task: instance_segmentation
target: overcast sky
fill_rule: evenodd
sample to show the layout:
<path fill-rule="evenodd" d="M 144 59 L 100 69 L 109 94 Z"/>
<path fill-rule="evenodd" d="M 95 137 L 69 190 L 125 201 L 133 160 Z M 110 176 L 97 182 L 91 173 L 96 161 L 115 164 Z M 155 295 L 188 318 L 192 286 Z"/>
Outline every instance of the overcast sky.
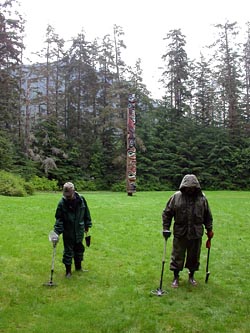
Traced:
<path fill-rule="evenodd" d="M 21 6 L 19 10 L 26 20 L 26 36 L 25 43 L 27 56 L 32 52 L 38 51 L 42 48 L 47 25 L 51 24 L 59 36 L 66 40 L 77 36 L 83 29 L 87 40 L 91 41 L 96 37 L 102 37 L 107 34 L 111 34 L 114 24 L 121 26 L 125 34 L 123 39 L 127 49 L 123 56 L 127 65 L 134 66 L 137 59 L 141 57 L 144 82 L 154 98 L 161 98 L 163 93 L 158 81 L 162 72 L 157 69 L 162 66 L 161 58 L 166 48 L 166 43 L 163 39 L 170 30 L 179 28 L 186 37 L 186 50 L 189 58 L 197 58 L 201 50 L 213 40 L 213 24 L 224 24 L 227 19 L 230 23 L 237 21 L 243 29 L 242 34 L 246 30 L 245 23 L 250 21 L 250 0 L 244 0 L 231 1 L 227 0 L 145 0 L 61 0 L 19 0 Z"/>

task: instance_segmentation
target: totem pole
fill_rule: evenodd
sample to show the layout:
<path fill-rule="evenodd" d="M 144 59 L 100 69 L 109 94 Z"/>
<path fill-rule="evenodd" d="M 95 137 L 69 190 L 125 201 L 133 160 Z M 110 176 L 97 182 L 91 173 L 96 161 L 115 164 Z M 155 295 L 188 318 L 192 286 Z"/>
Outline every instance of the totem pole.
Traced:
<path fill-rule="evenodd" d="M 135 105 L 136 101 L 135 98 L 135 94 L 130 94 L 128 98 L 127 119 L 127 162 L 126 175 L 127 193 L 130 197 L 131 196 L 136 192 L 136 157 L 135 136 Z"/>

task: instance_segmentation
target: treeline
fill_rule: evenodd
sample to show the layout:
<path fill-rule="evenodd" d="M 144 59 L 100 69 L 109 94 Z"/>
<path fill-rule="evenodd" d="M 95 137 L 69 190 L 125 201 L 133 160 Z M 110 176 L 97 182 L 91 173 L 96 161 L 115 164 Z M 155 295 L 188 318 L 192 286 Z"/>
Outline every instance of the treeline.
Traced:
<path fill-rule="evenodd" d="M 84 32 L 80 33 L 68 43 L 55 33 L 54 28 L 48 25 L 44 47 L 37 54 L 40 62 L 28 64 L 23 61 L 23 37 L 25 26 L 22 16 L 12 9 L 17 1 L 11 0 L 0 4 L 0 169 L 17 173 L 27 180 L 38 176 L 57 181 L 59 187 L 66 180 L 72 180 L 81 188 L 93 190 L 125 190 L 126 148 L 126 118 L 129 93 L 135 94 L 137 99 L 136 116 L 137 176 L 137 190 L 162 190 L 176 188 L 185 173 L 194 173 L 199 177 L 204 188 L 217 189 L 249 189 L 249 132 L 250 44 L 248 23 L 244 42 L 240 44 L 237 40 L 239 29 L 236 23 L 227 22 L 223 25 L 217 25 L 218 39 L 198 61 L 189 59 L 185 49 L 186 39 L 180 29 L 172 30 L 165 36 L 166 51 L 162 58 L 165 66 L 161 78 L 166 92 L 161 100 L 153 100 L 142 79 L 143 75 L 140 58 L 133 68 L 125 64 L 121 54 L 126 47 L 123 39 L 124 35 L 122 27 L 113 26 L 113 35 L 106 35 L 101 39 L 97 38 L 93 41 L 87 41 Z"/>

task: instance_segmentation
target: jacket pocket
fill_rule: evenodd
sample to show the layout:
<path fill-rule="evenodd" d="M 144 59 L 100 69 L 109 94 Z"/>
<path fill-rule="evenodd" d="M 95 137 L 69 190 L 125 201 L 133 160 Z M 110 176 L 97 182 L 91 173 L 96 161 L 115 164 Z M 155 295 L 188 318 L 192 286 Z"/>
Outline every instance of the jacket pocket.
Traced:
<path fill-rule="evenodd" d="M 201 238 L 203 236 L 204 230 L 203 225 L 201 224 L 196 224 L 192 227 L 194 228 L 194 232 L 197 238 Z"/>

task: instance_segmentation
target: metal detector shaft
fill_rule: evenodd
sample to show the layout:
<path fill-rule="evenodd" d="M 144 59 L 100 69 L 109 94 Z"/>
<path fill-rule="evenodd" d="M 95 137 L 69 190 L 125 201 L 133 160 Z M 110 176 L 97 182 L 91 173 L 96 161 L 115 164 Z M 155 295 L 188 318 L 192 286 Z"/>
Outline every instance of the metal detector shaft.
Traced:
<path fill-rule="evenodd" d="M 210 273 L 209 270 L 209 263 L 210 251 L 210 247 L 208 248 L 207 257 L 206 270 L 206 274 L 205 283 L 207 283 L 209 278 Z"/>
<path fill-rule="evenodd" d="M 164 267 L 165 265 L 166 253 L 166 249 L 167 241 L 165 238 L 164 243 L 164 248 L 162 262 L 161 276 L 160 280 L 160 284 L 159 288 L 155 289 L 157 290 L 152 290 L 151 292 L 153 295 L 160 296 L 166 295 L 166 290 L 165 292 L 162 288 L 163 280 Z"/>
<path fill-rule="evenodd" d="M 57 246 L 53 245 L 53 250 L 52 259 L 51 272 L 51 276 L 50 281 L 52 284 L 54 269 L 55 257 L 56 251 L 56 247 Z"/>
<path fill-rule="evenodd" d="M 54 264 L 55 264 L 56 246 L 59 240 L 59 236 L 53 231 L 52 230 L 49 234 L 49 241 L 52 243 L 53 247 L 52 259 L 51 270 L 50 281 L 46 283 L 43 284 L 46 286 L 48 286 L 51 287 L 56 285 L 53 282 Z"/>
<path fill-rule="evenodd" d="M 161 273 L 160 284 L 159 289 L 162 290 L 163 278 L 164 269 L 166 256 L 166 244 L 167 242 L 165 238 L 164 244 L 164 248 L 162 262 L 162 268 Z"/>

